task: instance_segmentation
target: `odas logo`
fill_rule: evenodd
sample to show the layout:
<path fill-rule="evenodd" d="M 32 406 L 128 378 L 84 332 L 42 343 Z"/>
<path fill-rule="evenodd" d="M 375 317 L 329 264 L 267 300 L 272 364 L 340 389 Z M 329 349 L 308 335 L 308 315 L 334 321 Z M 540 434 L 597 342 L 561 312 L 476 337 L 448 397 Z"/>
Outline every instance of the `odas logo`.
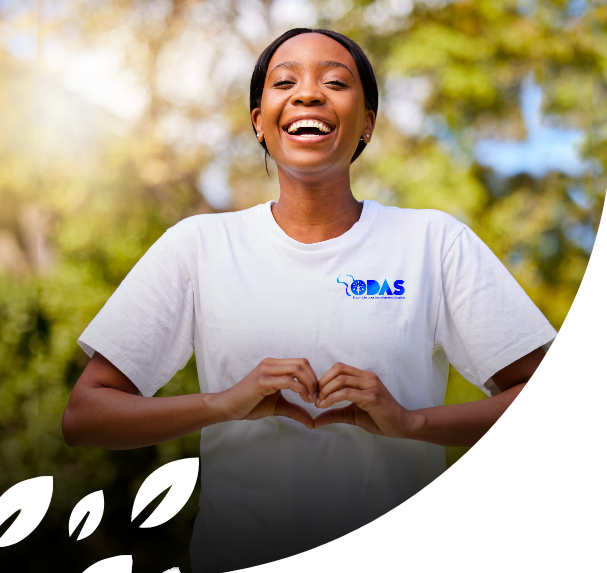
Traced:
<path fill-rule="evenodd" d="M 364 281 L 356 279 L 351 275 L 347 274 L 337 276 L 337 282 L 345 286 L 347 295 L 356 298 L 404 298 L 405 289 L 403 285 L 404 280 L 395 280 L 392 287 L 385 278 L 382 284 L 372 279 Z"/>

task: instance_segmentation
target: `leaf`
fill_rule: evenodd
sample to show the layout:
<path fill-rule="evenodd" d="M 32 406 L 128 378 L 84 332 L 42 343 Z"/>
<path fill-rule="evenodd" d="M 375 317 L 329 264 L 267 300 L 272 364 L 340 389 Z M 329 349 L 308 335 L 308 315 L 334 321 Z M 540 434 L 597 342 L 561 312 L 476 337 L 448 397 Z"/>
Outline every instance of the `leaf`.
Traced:
<path fill-rule="evenodd" d="M 166 464 L 155 471 L 144 481 L 137 494 L 134 502 L 131 519 L 132 522 L 148 504 L 169 487 L 170 489 L 165 497 L 156 509 L 140 527 L 149 528 L 160 525 L 168 521 L 180 511 L 188 500 L 192 493 L 197 481 L 199 464 L 199 458 L 187 458 Z"/>
<path fill-rule="evenodd" d="M 17 543 L 25 538 L 37 528 L 47 511 L 52 497 L 53 487 L 53 476 L 42 476 L 22 481 L 7 490 L 0 498 L 0 525 L 17 511 L 21 510 L 20 514 L 0 539 L 0 547 L 6 547 Z"/>
<path fill-rule="evenodd" d="M 132 555 L 120 555 L 99 561 L 86 569 L 83 573 L 132 573 L 133 558 Z"/>
<path fill-rule="evenodd" d="M 88 495 L 79 501 L 72 511 L 69 521 L 69 535 L 70 537 L 87 513 L 90 513 L 79 535 L 77 540 L 84 539 L 93 533 L 98 526 L 102 518 L 104 510 L 104 498 L 102 489 Z"/>

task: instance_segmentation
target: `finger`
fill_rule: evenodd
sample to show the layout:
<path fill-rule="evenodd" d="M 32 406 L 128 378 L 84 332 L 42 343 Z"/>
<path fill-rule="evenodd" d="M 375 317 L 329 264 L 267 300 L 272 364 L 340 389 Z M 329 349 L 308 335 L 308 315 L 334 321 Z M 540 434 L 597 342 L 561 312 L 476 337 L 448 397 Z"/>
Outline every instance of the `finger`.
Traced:
<path fill-rule="evenodd" d="M 319 405 L 320 408 L 327 408 L 338 402 L 346 400 L 360 407 L 361 409 L 366 410 L 373 399 L 373 394 L 367 390 L 362 390 L 348 387 L 344 387 L 332 393 L 323 401 Z"/>
<path fill-rule="evenodd" d="M 307 397 L 302 396 L 306 401 L 313 402 L 313 398 L 318 389 L 318 380 L 315 373 L 306 359 L 300 358 L 294 359 L 270 359 L 269 363 L 266 365 L 268 373 L 274 376 L 288 375 L 292 376 L 305 385 L 308 395 Z"/>
<path fill-rule="evenodd" d="M 306 359 L 295 359 L 295 369 L 294 376 L 301 382 L 306 385 L 308 392 L 310 404 L 314 402 L 314 397 L 318 390 L 318 380 L 316 374 Z"/>
<path fill-rule="evenodd" d="M 367 377 L 372 373 L 338 362 L 326 371 L 321 377 L 318 383 L 320 391 L 329 382 L 336 377 L 340 375 L 344 375 L 360 377 Z"/>
<path fill-rule="evenodd" d="M 307 387 L 309 402 L 314 404 L 315 396 L 318 391 L 318 380 L 316 374 L 306 359 L 297 359 L 295 377 Z"/>
<path fill-rule="evenodd" d="M 302 396 L 307 396 L 307 389 L 305 385 L 297 380 L 291 375 L 277 376 L 266 375 L 259 378 L 264 389 L 262 394 L 268 396 L 274 393 L 278 390 L 290 390 Z"/>
<path fill-rule="evenodd" d="M 263 395 L 268 396 L 274 393 L 278 390 L 290 390 L 298 394 L 304 402 L 313 403 L 313 400 L 310 398 L 307 387 L 292 376 L 287 375 L 283 376 L 269 376 L 269 375 L 261 378 L 260 380 L 264 386 Z"/>
<path fill-rule="evenodd" d="M 281 395 L 278 398 L 275 409 L 275 415 L 278 416 L 287 417 L 295 420 L 301 423 L 310 429 L 314 429 L 314 420 L 308 412 L 300 406 L 288 401 Z"/>
<path fill-rule="evenodd" d="M 322 402 L 331 394 L 344 387 L 356 388 L 363 390 L 371 388 L 373 384 L 373 380 L 354 376 L 349 376 L 341 374 L 331 380 L 320 390 L 319 395 L 316 401 L 316 406 L 319 407 Z"/>

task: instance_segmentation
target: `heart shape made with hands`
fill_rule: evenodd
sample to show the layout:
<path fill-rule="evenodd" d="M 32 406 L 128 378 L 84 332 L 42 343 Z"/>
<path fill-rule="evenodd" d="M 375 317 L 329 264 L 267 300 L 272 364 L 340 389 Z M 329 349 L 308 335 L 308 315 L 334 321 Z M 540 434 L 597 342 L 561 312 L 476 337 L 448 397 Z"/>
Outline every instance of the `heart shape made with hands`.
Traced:
<path fill-rule="evenodd" d="M 237 384 L 225 391 L 216 395 L 221 404 L 219 410 L 230 412 L 229 419 L 238 420 L 256 420 L 271 416 L 281 416 L 293 419 L 312 429 L 336 423 L 355 425 L 373 434 L 394 437 L 409 437 L 407 429 L 413 427 L 415 413 L 407 410 L 397 402 L 376 374 L 337 362 L 318 379 L 308 360 L 301 358 L 289 358 L 285 359 L 265 358 Z M 298 394 L 304 402 L 314 405 L 323 411 L 315 418 L 303 407 L 284 398 L 281 390 L 290 390 Z M 344 401 L 351 402 L 347 407 L 331 408 L 334 404 Z"/>
<path fill-rule="evenodd" d="M 305 402 L 312 403 L 323 411 L 314 419 L 304 408 L 285 399 L 280 391 L 276 393 L 273 415 L 290 417 L 311 429 L 319 428 L 330 424 L 341 423 L 357 426 L 373 434 L 394 437 L 405 437 L 407 424 L 406 422 L 408 411 L 398 403 L 375 373 L 358 369 L 342 363 L 337 363 L 327 370 L 318 381 L 318 389 L 314 394 L 314 400 L 310 400 L 311 396 L 306 392 L 298 393 Z M 349 405 L 339 408 L 331 408 L 334 404 L 348 400 Z"/>

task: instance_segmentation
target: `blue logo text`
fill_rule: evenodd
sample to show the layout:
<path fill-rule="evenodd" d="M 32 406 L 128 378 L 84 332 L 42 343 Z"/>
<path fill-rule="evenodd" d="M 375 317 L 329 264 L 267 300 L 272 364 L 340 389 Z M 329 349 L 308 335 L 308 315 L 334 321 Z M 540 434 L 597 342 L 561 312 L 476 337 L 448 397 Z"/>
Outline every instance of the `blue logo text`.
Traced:
<path fill-rule="evenodd" d="M 382 283 L 372 279 L 366 281 L 355 279 L 352 275 L 346 274 L 337 276 L 337 282 L 345 286 L 347 295 L 350 296 L 366 298 L 395 297 L 402 298 L 405 292 L 404 284 L 405 280 L 395 280 L 391 288 L 390 283 L 385 278 Z"/>

